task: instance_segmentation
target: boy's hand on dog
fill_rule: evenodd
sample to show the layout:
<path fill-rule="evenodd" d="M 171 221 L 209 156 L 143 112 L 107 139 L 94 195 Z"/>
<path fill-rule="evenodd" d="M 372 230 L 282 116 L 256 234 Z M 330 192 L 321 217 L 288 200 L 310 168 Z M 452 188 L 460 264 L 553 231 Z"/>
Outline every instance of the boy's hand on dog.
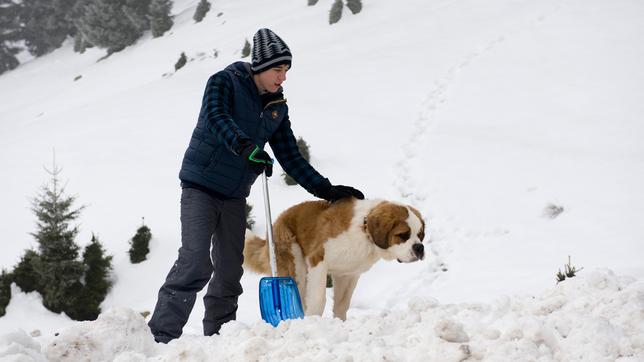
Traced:
<path fill-rule="evenodd" d="M 327 181 L 319 186 L 315 191 L 315 195 L 320 198 L 324 199 L 330 202 L 334 202 L 344 198 L 353 197 L 361 200 L 364 199 L 364 194 L 360 191 L 352 187 L 343 185 L 333 185 Z"/>

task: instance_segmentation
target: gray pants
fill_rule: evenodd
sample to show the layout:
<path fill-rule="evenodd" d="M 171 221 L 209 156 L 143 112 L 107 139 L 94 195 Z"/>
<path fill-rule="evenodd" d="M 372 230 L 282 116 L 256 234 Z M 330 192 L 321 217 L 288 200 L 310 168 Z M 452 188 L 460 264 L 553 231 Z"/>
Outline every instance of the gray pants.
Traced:
<path fill-rule="evenodd" d="M 182 242 L 178 256 L 158 294 L 158 300 L 149 324 L 156 341 L 166 343 L 180 336 L 196 300 L 196 294 L 208 283 L 207 293 L 204 297 L 205 313 L 203 321 L 204 335 L 211 335 L 218 332 L 222 324 L 235 319 L 237 308 L 237 298 L 243 292 L 241 284 L 245 227 L 245 199 L 219 199 L 195 188 L 184 188 L 181 197 L 181 234 Z"/>

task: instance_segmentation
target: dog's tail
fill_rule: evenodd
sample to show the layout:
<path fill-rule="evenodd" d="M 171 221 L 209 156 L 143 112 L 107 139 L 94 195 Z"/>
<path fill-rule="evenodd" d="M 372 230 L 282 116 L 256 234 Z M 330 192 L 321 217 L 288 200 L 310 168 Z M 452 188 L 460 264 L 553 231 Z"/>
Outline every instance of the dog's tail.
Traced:
<path fill-rule="evenodd" d="M 244 267 L 254 272 L 264 275 L 270 275 L 271 273 L 269 262 L 268 247 L 267 241 L 254 234 L 251 230 L 247 229 L 245 234 L 244 261 Z"/>

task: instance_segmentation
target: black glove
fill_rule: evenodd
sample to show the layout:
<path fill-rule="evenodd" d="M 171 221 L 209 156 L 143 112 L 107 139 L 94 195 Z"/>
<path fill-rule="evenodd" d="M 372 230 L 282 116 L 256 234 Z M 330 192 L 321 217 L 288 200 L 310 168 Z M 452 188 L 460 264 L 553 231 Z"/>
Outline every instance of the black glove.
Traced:
<path fill-rule="evenodd" d="M 364 199 L 364 194 L 360 191 L 352 187 L 343 185 L 333 185 L 328 181 L 323 183 L 315 190 L 315 196 L 326 200 L 332 202 L 334 202 L 344 198 L 350 197 L 354 197 L 361 200 Z"/>
<path fill-rule="evenodd" d="M 272 175 L 273 165 L 273 161 L 269 154 L 257 146 L 258 145 L 250 144 L 242 150 L 241 155 L 244 159 L 248 161 L 252 170 L 258 175 L 265 171 L 267 177 L 270 177 Z"/>

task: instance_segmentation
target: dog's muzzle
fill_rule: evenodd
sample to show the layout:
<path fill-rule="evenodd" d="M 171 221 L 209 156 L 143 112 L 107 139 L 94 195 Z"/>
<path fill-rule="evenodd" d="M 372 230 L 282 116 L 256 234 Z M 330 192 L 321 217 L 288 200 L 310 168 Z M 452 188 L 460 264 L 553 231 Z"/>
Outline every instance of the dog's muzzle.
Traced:
<path fill-rule="evenodd" d="M 415 256 L 420 260 L 424 259 L 424 245 L 420 243 L 419 243 L 412 245 L 412 249 Z"/>

